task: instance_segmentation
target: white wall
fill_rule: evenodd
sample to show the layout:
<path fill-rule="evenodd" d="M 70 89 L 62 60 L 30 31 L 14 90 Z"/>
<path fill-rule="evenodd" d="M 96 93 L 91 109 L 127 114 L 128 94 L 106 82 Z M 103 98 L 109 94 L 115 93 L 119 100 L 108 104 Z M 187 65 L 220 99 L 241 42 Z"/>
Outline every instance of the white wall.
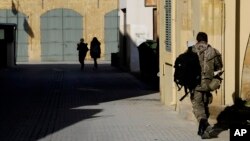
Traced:
<path fill-rule="evenodd" d="M 120 10 L 121 9 L 126 8 L 126 1 L 128 0 L 120 0 L 119 3 Z"/>
<path fill-rule="evenodd" d="M 127 14 L 126 12 L 127 18 L 127 23 L 126 23 L 128 38 L 127 42 L 128 52 L 128 56 L 130 71 L 133 72 L 138 72 L 140 71 L 139 64 L 139 53 L 137 47 L 138 45 L 147 39 L 153 39 L 153 8 L 151 7 L 145 7 L 144 2 L 144 0 L 126 0 L 126 8 Z"/>

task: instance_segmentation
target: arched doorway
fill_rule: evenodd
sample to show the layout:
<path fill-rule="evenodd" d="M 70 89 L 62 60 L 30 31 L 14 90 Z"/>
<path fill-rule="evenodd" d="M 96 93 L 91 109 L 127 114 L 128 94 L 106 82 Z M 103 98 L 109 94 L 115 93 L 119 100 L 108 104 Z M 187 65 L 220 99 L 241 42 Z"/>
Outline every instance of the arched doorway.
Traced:
<path fill-rule="evenodd" d="M 59 9 L 55 9 L 48 11 L 41 16 L 41 61 L 43 62 L 70 61 L 77 61 L 77 54 L 76 45 L 78 41 L 79 43 L 79 39 L 83 37 L 83 16 L 82 16 L 78 13 L 70 9 L 65 9 L 61 8 Z"/>
<path fill-rule="evenodd" d="M 118 9 L 111 11 L 106 14 L 105 15 L 105 59 L 107 60 L 111 60 L 111 53 L 115 53 L 118 52 L 118 40 L 119 34 L 118 30 L 119 26 L 118 21 Z"/>
<path fill-rule="evenodd" d="M 25 14 L 22 13 L 18 11 L 19 12 L 13 12 L 12 10 L 8 9 L 0 9 L 0 23 L 12 23 L 17 24 L 17 33 L 16 37 L 17 53 L 16 51 L 17 60 L 15 61 L 20 62 L 28 62 L 29 58 L 28 53 L 28 34 L 25 30 L 24 23 L 27 21 L 26 18 Z"/>

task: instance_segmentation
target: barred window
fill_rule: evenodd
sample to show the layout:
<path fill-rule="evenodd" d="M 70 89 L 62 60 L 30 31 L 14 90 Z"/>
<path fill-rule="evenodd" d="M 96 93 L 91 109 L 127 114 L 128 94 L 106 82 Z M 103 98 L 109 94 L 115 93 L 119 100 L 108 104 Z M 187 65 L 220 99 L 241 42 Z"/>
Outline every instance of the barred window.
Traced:
<path fill-rule="evenodd" d="M 165 14 L 166 21 L 165 26 L 166 30 L 165 28 L 166 32 L 166 42 L 165 40 L 166 44 L 166 50 L 171 52 L 171 18 L 172 20 L 171 12 L 172 8 L 171 7 L 171 0 L 165 0 L 165 10 L 166 16 Z"/>

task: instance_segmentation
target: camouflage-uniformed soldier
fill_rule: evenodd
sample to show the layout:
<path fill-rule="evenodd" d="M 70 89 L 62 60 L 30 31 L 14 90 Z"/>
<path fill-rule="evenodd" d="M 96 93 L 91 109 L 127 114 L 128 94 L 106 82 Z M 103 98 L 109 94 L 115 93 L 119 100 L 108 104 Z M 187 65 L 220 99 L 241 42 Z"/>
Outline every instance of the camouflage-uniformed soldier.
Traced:
<path fill-rule="evenodd" d="M 209 109 L 208 106 L 212 101 L 212 95 L 210 92 L 209 84 L 214 76 L 214 71 L 219 71 L 223 68 L 220 53 L 215 48 L 211 47 L 212 46 L 208 44 L 208 39 L 207 34 L 203 32 L 199 32 L 196 38 L 197 42 L 195 46 L 193 47 L 193 51 L 198 53 L 196 54 L 198 54 L 202 72 L 201 73 L 201 85 L 197 86 L 193 95 L 191 95 L 191 101 L 193 109 L 193 112 L 195 116 L 199 123 L 198 134 L 199 135 L 203 138 L 209 138 L 209 136 L 204 137 L 204 132 L 210 128 L 211 128 L 208 122 L 209 113 Z"/>

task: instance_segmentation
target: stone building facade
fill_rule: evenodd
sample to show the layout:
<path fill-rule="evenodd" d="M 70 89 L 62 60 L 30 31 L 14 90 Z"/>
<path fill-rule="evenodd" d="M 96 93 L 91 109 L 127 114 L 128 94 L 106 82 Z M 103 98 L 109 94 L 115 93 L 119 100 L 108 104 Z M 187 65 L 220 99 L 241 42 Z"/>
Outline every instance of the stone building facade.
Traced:
<path fill-rule="evenodd" d="M 102 49 L 101 59 L 106 60 L 110 60 L 111 53 L 118 51 L 118 0 L 5 0 L 0 2 L 0 23 L 16 23 L 18 27 L 17 32 L 17 62 L 37 63 L 50 62 L 58 62 L 77 61 L 77 57 L 76 44 L 79 42 L 80 38 L 84 38 L 89 45 L 93 37 L 97 37 L 101 43 L 101 51 Z M 88 58 L 90 58 L 88 54 Z"/>
<path fill-rule="evenodd" d="M 178 111 L 186 117 L 184 118 L 189 118 L 192 116 L 190 99 L 186 98 L 180 103 L 179 98 L 185 93 L 182 91 L 178 91 L 173 80 L 174 69 L 173 66 L 176 57 L 187 49 L 187 40 L 195 40 L 197 33 L 201 31 L 208 33 L 208 41 L 211 45 L 219 50 L 222 54 L 224 65 L 223 83 L 221 87 L 217 92 L 213 92 L 214 99 L 212 104 L 210 105 L 211 115 L 214 119 L 227 105 L 233 105 L 236 98 L 241 98 L 249 101 L 249 79 L 250 74 L 249 67 L 249 63 L 247 59 L 249 55 L 249 43 L 250 37 L 249 16 L 246 14 L 249 13 L 249 8 L 250 1 L 246 0 L 165 0 L 157 0 L 157 7 L 159 18 L 159 28 L 160 50 L 160 90 L 162 102 Z"/>

